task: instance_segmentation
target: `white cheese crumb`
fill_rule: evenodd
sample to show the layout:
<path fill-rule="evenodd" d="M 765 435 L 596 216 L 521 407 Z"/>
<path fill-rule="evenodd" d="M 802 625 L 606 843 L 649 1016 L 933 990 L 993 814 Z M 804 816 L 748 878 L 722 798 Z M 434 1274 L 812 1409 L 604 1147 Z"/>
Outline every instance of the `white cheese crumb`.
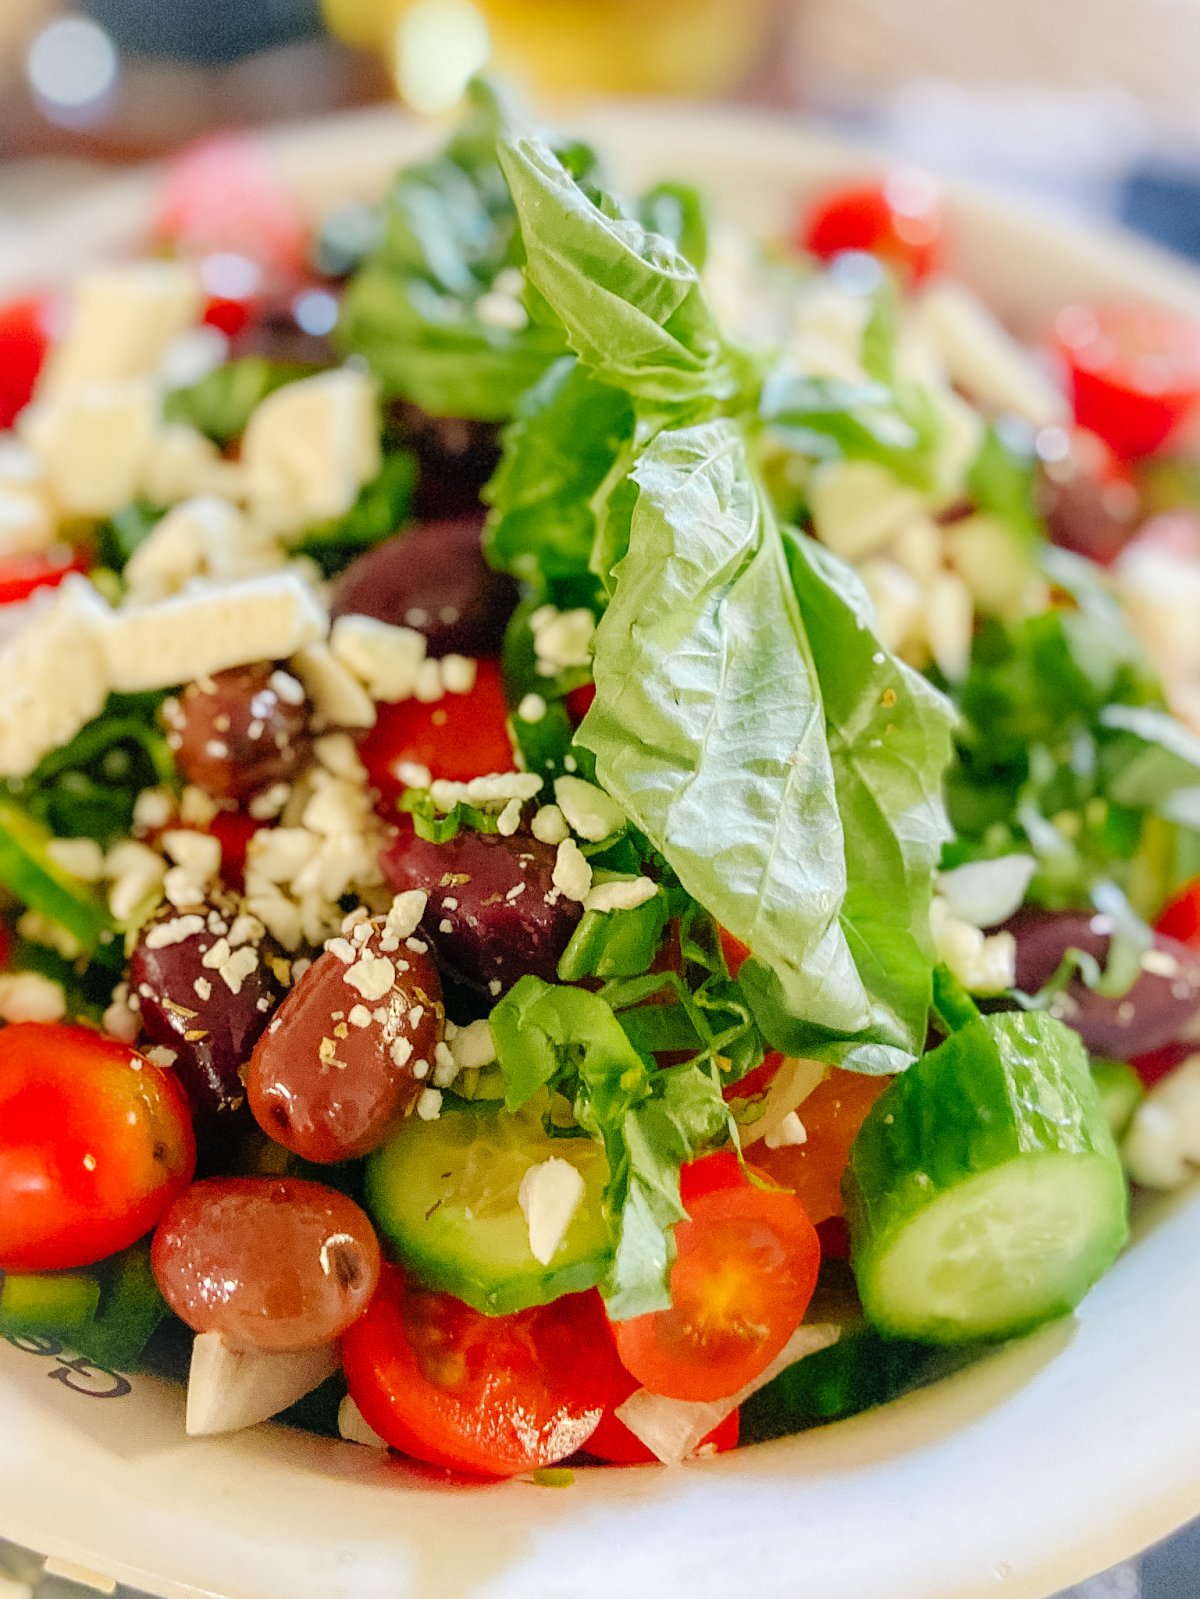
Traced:
<path fill-rule="evenodd" d="M 62 1020 L 66 1013 L 66 1000 L 64 990 L 60 984 L 37 973 L 29 972 L 0 973 L 0 1020 L 8 1023 L 31 1022 L 51 1023 Z"/>
<path fill-rule="evenodd" d="M 206 924 L 204 917 L 196 914 L 186 914 L 157 924 L 148 930 L 144 938 L 145 947 L 152 950 L 157 950 L 177 945 L 205 931 Z"/>
<path fill-rule="evenodd" d="M 315 726 L 369 729 L 375 725 L 376 713 L 372 698 L 355 675 L 340 662 L 326 643 L 317 641 L 304 647 L 293 656 L 291 666 L 303 684 L 314 709 Z"/>
<path fill-rule="evenodd" d="M 529 692 L 524 695 L 517 708 L 518 719 L 528 723 L 536 723 L 543 719 L 547 711 L 547 705 L 545 699 L 540 694 Z"/>
<path fill-rule="evenodd" d="M 393 961 L 385 956 L 364 955 L 344 973 L 344 981 L 369 1001 L 379 1000 L 389 994 L 396 981 L 396 970 Z"/>
<path fill-rule="evenodd" d="M 91 839 L 80 838 L 76 839 L 51 839 L 47 845 L 47 853 L 56 866 L 81 881 L 91 883 L 99 881 L 104 874 L 104 855 L 98 843 Z"/>
<path fill-rule="evenodd" d="M 516 833 L 520 824 L 522 808 L 520 800 L 512 799 L 507 803 L 497 819 L 497 830 L 501 836 L 511 836 Z"/>
<path fill-rule="evenodd" d="M 413 936 L 425 912 L 429 896 L 422 890 L 407 890 L 396 895 L 386 916 L 384 930 L 387 935 L 400 940 L 405 940 Z"/>
<path fill-rule="evenodd" d="M 162 1070 L 169 1070 L 173 1068 L 177 1059 L 177 1052 L 166 1046 L 151 1046 L 144 1051 L 146 1058 L 154 1065 Z"/>
<path fill-rule="evenodd" d="M 1015 985 L 1016 942 L 1011 932 L 1001 932 L 985 936 L 978 927 L 953 914 L 944 900 L 935 894 L 930 909 L 930 924 L 937 956 L 970 993 L 982 995 L 999 994 Z"/>
<path fill-rule="evenodd" d="M 534 817 L 532 824 L 533 837 L 548 844 L 557 845 L 569 836 L 569 830 L 564 815 L 557 804 L 541 806 Z"/>
<path fill-rule="evenodd" d="M 530 623 L 534 633 L 534 646 L 538 673 L 551 678 L 569 667 L 582 667 L 590 665 L 596 618 L 589 609 L 580 608 L 559 612 L 550 607 L 542 607 L 531 616 Z"/>
<path fill-rule="evenodd" d="M 84 384 L 40 399 L 23 413 L 19 423 L 21 435 L 43 461 L 56 504 L 66 516 L 94 518 L 110 516 L 135 499 L 153 445 L 158 419 L 158 397 L 152 384 L 142 379 Z"/>
<path fill-rule="evenodd" d="M 170 344 L 199 320 L 203 294 L 197 270 L 192 263 L 149 259 L 94 267 L 77 280 L 72 290 L 65 333 L 53 347 L 39 382 L 39 395 L 62 393 L 83 384 L 108 383 L 153 376 Z"/>
<path fill-rule="evenodd" d="M 417 669 L 412 693 L 418 701 L 425 704 L 433 704 L 443 698 L 445 693 L 440 662 L 433 659 L 421 660 Z"/>
<path fill-rule="evenodd" d="M 56 591 L 37 596 L 20 609 L 24 624 L 0 646 L 0 777 L 25 777 L 47 753 L 65 744 L 103 708 L 110 686 L 100 636 L 107 608 L 84 578 L 70 578 Z"/>
<path fill-rule="evenodd" d="M 361 488 L 378 474 L 382 461 L 379 432 L 378 399 L 374 384 L 366 374 L 350 368 L 328 371 L 281 388 L 258 404 L 246 427 L 241 452 L 250 509 L 257 520 L 287 536 L 300 533 L 308 526 L 342 516 L 352 507 Z"/>
<path fill-rule="evenodd" d="M 488 1021 L 484 1019 L 479 1019 L 455 1031 L 452 1035 L 448 1035 L 448 1046 L 459 1071 L 480 1069 L 492 1063 L 496 1057 L 495 1046 Z"/>
<path fill-rule="evenodd" d="M 432 1121 L 438 1119 L 442 1110 L 443 1097 L 442 1092 L 435 1088 L 426 1088 L 422 1093 L 416 1104 L 416 1113 L 421 1120 Z"/>
<path fill-rule="evenodd" d="M 140 832 L 158 831 L 166 826 L 174 816 L 175 802 L 169 791 L 161 788 L 148 788 L 140 791 L 136 798 L 133 813 L 134 828 Z"/>
<path fill-rule="evenodd" d="M 645 876 L 636 878 L 611 880 L 593 886 L 584 902 L 586 911 L 609 912 L 635 909 L 655 896 L 658 890 L 656 884 Z"/>
<path fill-rule="evenodd" d="M 618 831 L 624 824 L 625 818 L 621 807 L 600 788 L 577 777 L 565 776 L 556 779 L 554 787 L 558 807 L 573 830 L 587 841 L 598 842 Z"/>
<path fill-rule="evenodd" d="M 110 880 L 108 900 L 111 915 L 119 922 L 125 922 L 161 889 L 167 867 L 162 857 L 148 847 L 133 840 L 123 840 L 109 851 L 105 868 Z"/>
<path fill-rule="evenodd" d="M 776 1128 L 765 1135 L 764 1142 L 767 1148 L 774 1149 L 792 1146 L 802 1146 L 807 1143 L 807 1131 L 797 1112 L 793 1110 L 787 1113 Z"/>
<path fill-rule="evenodd" d="M 477 674 L 477 662 L 473 659 L 455 654 L 449 654 L 441 658 L 441 673 L 442 683 L 446 692 L 461 695 L 469 694 L 473 690 Z"/>
<path fill-rule="evenodd" d="M 364 1005 L 360 1003 L 354 1005 L 350 1010 L 347 1017 L 348 1022 L 356 1028 L 363 1029 L 372 1024 L 372 1012 Z"/>
<path fill-rule="evenodd" d="M 449 1087 L 456 1080 L 460 1070 L 457 1060 L 450 1047 L 444 1040 L 439 1040 L 435 1046 L 434 1059 L 433 1082 L 435 1087 L 442 1089 Z"/>
<path fill-rule="evenodd" d="M 141 1025 L 139 1015 L 124 1001 L 115 998 L 104 1011 L 102 1018 L 102 1025 L 105 1032 L 122 1043 L 131 1045 L 138 1037 Z"/>
<path fill-rule="evenodd" d="M 164 832 L 162 843 L 165 852 L 176 865 L 182 868 L 201 884 L 207 883 L 218 875 L 221 865 L 221 849 L 219 840 L 210 834 L 191 830 L 177 829 Z"/>
<path fill-rule="evenodd" d="M 581 903 L 586 900 L 592 884 L 592 868 L 573 839 L 566 838 L 558 846 L 552 877 L 554 886 L 567 898 Z"/>
<path fill-rule="evenodd" d="M 560 1157 L 554 1156 L 529 1168 L 522 1179 L 517 1199 L 527 1222 L 531 1254 L 544 1266 L 549 1265 L 563 1240 L 585 1192 L 584 1179 L 576 1167 Z"/>

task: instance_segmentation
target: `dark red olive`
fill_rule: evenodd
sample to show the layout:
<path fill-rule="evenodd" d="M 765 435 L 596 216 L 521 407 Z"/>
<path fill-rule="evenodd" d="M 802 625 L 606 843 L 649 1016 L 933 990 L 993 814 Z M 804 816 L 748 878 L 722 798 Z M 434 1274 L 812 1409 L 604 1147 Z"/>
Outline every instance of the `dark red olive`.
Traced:
<path fill-rule="evenodd" d="M 400 402 L 388 406 L 386 415 L 389 432 L 418 455 L 419 471 L 413 509 L 420 520 L 438 520 L 477 512 L 482 490 L 492 475 L 500 459 L 499 429 L 495 424 L 448 417 L 435 417 L 410 404 Z"/>
<path fill-rule="evenodd" d="M 245 1098 L 240 1072 L 287 990 L 288 962 L 255 917 L 241 914 L 233 899 L 221 895 L 192 910 L 180 911 L 166 905 L 142 930 L 130 960 L 128 980 L 132 998 L 137 1002 L 146 1036 L 175 1053 L 174 1068 L 197 1111 L 213 1113 L 235 1110 Z"/>
<path fill-rule="evenodd" d="M 423 889 L 429 895 L 421 932 L 433 945 L 440 960 L 460 981 L 493 998 L 528 973 L 554 981 L 558 962 L 583 914 L 580 903 L 563 897 L 553 886 L 555 848 L 526 836 L 483 835 L 466 829 L 442 845 L 424 841 L 412 832 L 401 833 L 386 848 L 381 859 L 385 876 L 395 890 Z"/>
<path fill-rule="evenodd" d="M 306 1160 L 327 1164 L 364 1155 L 383 1143 L 432 1082 L 437 1048 L 444 1036 L 444 1013 L 438 973 L 423 941 L 389 935 L 383 918 L 361 924 L 365 938 L 336 940 L 300 978 L 257 1047 L 245 1074 L 250 1109 L 267 1135 Z"/>
<path fill-rule="evenodd" d="M 218 1177 L 192 1184 L 166 1212 L 155 1233 L 151 1263 L 159 1287 L 173 1312 L 199 1333 L 216 1332 L 233 1348 L 285 1352 L 316 1347 L 332 1342 L 365 1311 L 378 1282 L 382 1263 L 378 1241 L 365 1212 L 344 1194 L 301 1178 Z"/>
<path fill-rule="evenodd" d="M 309 758 L 309 705 L 299 682 L 284 670 L 265 662 L 236 668 L 188 684 L 179 696 L 165 701 L 162 714 L 176 762 L 186 779 L 215 798 L 244 801 L 276 784 L 290 782 Z"/>
<path fill-rule="evenodd" d="M 1142 970 L 1125 994 L 1115 997 L 1096 994 L 1077 978 L 1051 1004 L 1052 1012 L 1078 1032 L 1091 1053 L 1124 1061 L 1179 1041 L 1200 1011 L 1200 951 L 1157 934 L 1152 947 L 1142 958 Z M 1108 955 L 1112 926 L 1109 917 L 1083 912 L 1053 912 L 1031 909 L 1023 911 L 1007 925 L 1016 937 L 1016 986 L 1026 992 L 1035 993 L 1053 977 L 1067 951 L 1074 947 L 1093 957 L 1103 970 Z"/>
<path fill-rule="evenodd" d="M 1072 453 L 1064 460 L 1046 463 L 1038 482 L 1037 501 L 1046 521 L 1047 532 L 1054 543 L 1106 566 L 1112 562 L 1132 537 L 1140 521 L 1140 497 L 1134 482 L 1095 436 L 1076 433 Z"/>
<path fill-rule="evenodd" d="M 389 623 L 409 627 L 425 635 L 430 656 L 458 654 L 475 658 L 499 654 L 505 628 L 517 601 L 517 588 L 511 579 L 490 569 L 483 556 L 480 540 L 482 519 L 475 517 L 452 521 L 422 523 L 368 551 L 346 569 L 337 585 L 331 610 L 334 617 L 351 613 L 372 616 Z"/>

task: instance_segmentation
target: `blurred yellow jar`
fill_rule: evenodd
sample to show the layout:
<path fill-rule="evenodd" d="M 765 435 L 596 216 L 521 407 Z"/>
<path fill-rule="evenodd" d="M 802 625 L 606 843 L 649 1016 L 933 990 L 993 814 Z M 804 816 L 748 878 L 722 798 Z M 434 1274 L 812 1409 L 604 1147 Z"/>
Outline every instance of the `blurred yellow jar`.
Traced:
<path fill-rule="evenodd" d="M 587 92 L 656 95 L 710 96 L 727 91 L 745 76 L 761 52 L 769 0 L 322 0 L 330 29 L 349 43 L 394 54 L 405 49 L 405 41 L 442 41 L 442 51 L 460 48 L 499 71 L 529 84 L 543 95 L 562 96 Z M 421 62 L 399 62 L 401 83 L 420 75 Z"/>

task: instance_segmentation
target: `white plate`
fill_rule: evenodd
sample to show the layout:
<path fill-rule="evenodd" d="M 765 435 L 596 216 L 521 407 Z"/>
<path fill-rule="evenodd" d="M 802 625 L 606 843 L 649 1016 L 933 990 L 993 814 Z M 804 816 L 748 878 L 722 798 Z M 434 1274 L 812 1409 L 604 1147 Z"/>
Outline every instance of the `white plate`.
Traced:
<path fill-rule="evenodd" d="M 0 1341 L 0 1534 L 168 1596 L 222 1595 L 234 1599 L 695 1599 L 1036 1599 L 1109 1566 L 1200 1513 L 1200 1193 L 1143 1215 L 1134 1244 L 1073 1320 L 998 1353 L 941 1385 L 849 1422 L 669 1473 L 652 1468 L 585 1472 L 569 1492 L 516 1483 L 480 1489 L 447 1488 L 371 1451 L 274 1428 L 199 1443 L 184 1438 L 182 1392 L 141 1377 L 120 1397 L 107 1377 Z M 864 163 L 863 152 L 757 117 L 626 107 L 575 121 L 598 138 L 624 181 L 667 174 L 698 178 L 748 225 L 778 227 L 799 192 Z M 1034 327 L 1071 294 L 1128 293 L 1171 301 L 1200 315 L 1200 281 L 1183 267 L 1128 239 L 1095 236 L 977 193 L 955 192 L 959 265 L 971 283 L 1024 326 Z M 372 114 L 280 135 L 278 154 L 314 207 L 348 194 L 376 194 L 395 163 L 426 141 L 391 114 Z M 135 175 L 43 219 L 0 269 L 0 289 L 72 272 L 89 255 L 134 247 L 153 190 L 149 180 Z"/>

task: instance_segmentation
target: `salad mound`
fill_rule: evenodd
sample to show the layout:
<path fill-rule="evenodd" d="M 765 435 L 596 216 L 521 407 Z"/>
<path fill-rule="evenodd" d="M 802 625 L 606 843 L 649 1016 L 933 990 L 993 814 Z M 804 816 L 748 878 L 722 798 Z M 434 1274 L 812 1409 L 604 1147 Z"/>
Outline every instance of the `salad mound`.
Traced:
<path fill-rule="evenodd" d="M 926 185 L 917 231 L 895 182 L 854 186 L 805 206 L 792 239 L 757 241 L 716 223 L 686 184 L 617 198 L 589 146 L 535 135 L 481 82 L 456 133 L 374 207 L 337 209 L 314 231 L 268 179 L 259 153 L 232 140 L 183 158 L 167 178 L 152 259 L 85 274 L 45 334 L 47 296 L 3 324 L 22 345 L 0 376 L 0 854 L 0 1335 L 54 1334 L 103 1366 L 188 1369 L 187 1430 L 225 1432 L 278 1415 L 476 1479 L 542 1471 L 563 1462 L 672 1463 L 856 1413 L 1077 1307 L 1125 1243 L 1130 1186 L 1178 1187 L 1200 1157 L 1200 663 L 1192 623 L 1200 550 L 1198 475 L 1171 443 L 1200 389 L 1185 373 L 1197 332 L 1173 311 L 1107 305 L 1066 307 L 1041 351 L 1026 350 L 946 271 L 950 230 Z"/>

